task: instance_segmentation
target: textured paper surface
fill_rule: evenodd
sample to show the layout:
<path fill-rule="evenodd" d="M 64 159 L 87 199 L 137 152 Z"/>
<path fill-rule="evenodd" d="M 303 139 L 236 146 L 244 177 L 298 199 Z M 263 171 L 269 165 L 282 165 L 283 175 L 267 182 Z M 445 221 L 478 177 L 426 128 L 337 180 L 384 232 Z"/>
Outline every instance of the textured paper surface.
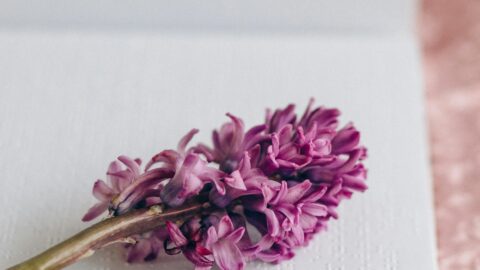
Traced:
<path fill-rule="evenodd" d="M 431 189 L 427 166 L 420 74 L 416 45 L 407 37 L 385 37 L 221 36 L 166 35 L 159 33 L 127 33 L 123 34 L 48 32 L 1 32 L 0 38 L 0 204 L 2 211 L 0 222 L 0 268 L 4 268 L 37 253 L 87 226 L 79 220 L 94 200 L 90 193 L 94 180 L 103 177 L 109 161 L 122 154 L 147 158 L 164 148 L 175 147 L 178 138 L 193 126 L 202 129 L 196 140 L 208 141 L 211 130 L 227 120 L 223 113 L 231 112 L 244 118 L 247 126 L 263 121 L 265 107 L 283 106 L 290 102 L 298 103 L 301 111 L 311 96 L 317 98 L 317 103 L 342 108 L 342 123 L 352 120 L 363 133 L 363 141 L 369 148 L 369 190 L 364 194 L 358 194 L 340 207 L 340 220 L 331 222 L 328 233 L 320 235 L 307 248 L 300 250 L 294 259 L 281 265 L 250 264 L 248 269 L 313 269 L 338 270 L 366 269 L 430 270 L 435 269 L 434 235 L 431 202 Z M 75 269 L 142 269 L 123 263 L 121 247 L 110 247 L 69 268 Z M 190 265 L 179 256 L 170 256 L 146 269 L 191 269 Z"/>

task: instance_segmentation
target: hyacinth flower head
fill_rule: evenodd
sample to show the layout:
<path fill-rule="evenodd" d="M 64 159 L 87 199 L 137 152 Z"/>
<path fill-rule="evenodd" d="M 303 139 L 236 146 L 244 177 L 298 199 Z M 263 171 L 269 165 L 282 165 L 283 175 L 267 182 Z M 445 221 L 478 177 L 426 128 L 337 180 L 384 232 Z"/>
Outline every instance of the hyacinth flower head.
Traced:
<path fill-rule="evenodd" d="M 107 171 L 106 180 L 97 180 L 93 187 L 93 194 L 98 201 L 84 214 L 83 221 L 89 221 L 104 214 L 107 218 L 61 244 L 17 266 L 11 269 L 58 269 L 90 254 L 95 250 L 112 243 L 125 242 L 128 263 L 156 260 L 160 253 L 171 255 L 182 254 L 197 269 L 209 269 L 216 265 L 225 270 L 244 269 L 247 263 L 254 260 L 276 263 L 293 258 L 297 248 L 305 246 L 319 233 L 325 230 L 329 220 L 338 218 L 337 208 L 342 200 L 351 197 L 354 192 L 367 190 L 366 179 L 367 171 L 362 162 L 366 157 L 366 148 L 360 144 L 360 133 L 351 123 L 339 127 L 339 110 L 320 107 L 314 108 L 312 99 L 302 116 L 296 115 L 294 104 L 274 111 L 267 110 L 265 122 L 248 129 L 240 118 L 232 114 L 226 114 L 230 120 L 212 133 L 212 143 L 188 146 L 192 138 L 199 130 L 193 129 L 181 138 L 176 149 L 164 150 L 155 155 L 142 167 L 142 160 L 121 156 L 111 163 Z M 21 268 L 32 265 L 44 268 Z"/>

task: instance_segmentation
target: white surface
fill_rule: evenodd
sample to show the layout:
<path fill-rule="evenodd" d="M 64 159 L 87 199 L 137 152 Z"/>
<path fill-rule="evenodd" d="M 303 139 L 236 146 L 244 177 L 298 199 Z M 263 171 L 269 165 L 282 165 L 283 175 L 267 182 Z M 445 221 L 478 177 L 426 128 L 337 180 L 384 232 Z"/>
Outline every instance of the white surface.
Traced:
<path fill-rule="evenodd" d="M 16 26 L 34 28 L 74 28 L 143 29 L 192 29 L 205 31 L 212 30 L 227 30 L 231 32 L 245 31 L 278 32 L 292 31 L 297 32 L 345 32 L 349 33 L 368 32 L 410 32 L 414 21 L 415 0 L 257 0 L 209 0 L 205 1 L 189 0 L 101 0 L 47 0 L 39 1 L 17 0 L 0 0 L 0 25 Z"/>
<path fill-rule="evenodd" d="M 6 32 L 0 33 L 0 204 L 2 211 L 0 222 L 0 268 L 4 268 L 30 256 L 86 227 L 79 219 L 94 201 L 90 193 L 94 180 L 104 176 L 108 163 L 120 153 L 147 158 L 164 148 L 176 147 L 177 139 L 193 126 L 202 130 L 197 140 L 209 141 L 210 130 L 227 120 L 223 113 L 231 112 L 244 118 L 249 126 L 263 121 L 265 107 L 278 107 L 294 101 L 302 111 L 310 96 L 316 97 L 318 104 L 341 107 L 343 123 L 352 120 L 362 132 L 364 142 L 369 148 L 369 190 L 363 194 L 358 194 L 341 206 L 339 220 L 331 222 L 329 232 L 319 236 L 309 247 L 299 251 L 295 259 L 280 265 L 250 264 L 248 269 L 300 269 L 435 270 L 434 231 L 432 222 L 431 191 L 427 165 L 420 76 L 417 49 L 413 41 L 406 37 L 250 36 L 201 35 L 196 36 L 153 33 L 133 33 L 117 34 L 78 32 Z M 109 247 L 69 269 L 142 269 L 137 266 L 127 266 L 121 259 L 121 248 Z M 178 256 L 167 258 L 147 269 L 189 269 L 190 265 Z"/>

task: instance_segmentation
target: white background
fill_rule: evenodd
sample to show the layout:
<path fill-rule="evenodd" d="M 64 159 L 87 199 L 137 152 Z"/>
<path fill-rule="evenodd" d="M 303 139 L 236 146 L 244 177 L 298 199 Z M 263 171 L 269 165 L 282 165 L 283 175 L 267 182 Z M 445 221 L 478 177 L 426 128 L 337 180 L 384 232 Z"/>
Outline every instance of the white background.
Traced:
<path fill-rule="evenodd" d="M 191 10 L 192 16 L 185 15 L 188 6 L 179 6 L 172 10 L 180 13 L 177 27 L 172 27 L 175 16 L 165 11 L 155 23 L 151 12 L 142 17 L 134 15 L 149 8 L 132 7 L 132 14 L 123 6 L 118 13 L 109 11 L 108 1 L 98 5 L 99 15 L 88 15 L 88 4 L 74 12 L 70 20 L 67 15 L 72 6 L 61 7 L 53 4 L 22 9 L 15 1 L 1 3 L 12 12 L 0 14 L 4 26 L 0 34 L 0 202 L 2 212 L 0 223 L 0 268 L 5 268 L 37 253 L 87 226 L 79 220 L 94 200 L 90 194 L 93 181 L 103 177 L 109 162 L 121 153 L 146 159 L 160 150 L 175 147 L 179 137 L 193 127 L 202 129 L 195 141 L 209 141 L 210 131 L 227 120 L 223 113 L 230 112 L 242 117 L 249 126 L 263 121 L 265 107 L 279 107 L 291 102 L 297 103 L 301 112 L 310 97 L 315 97 L 318 104 L 338 107 L 343 111 L 342 122 L 353 121 L 362 132 L 364 142 L 369 148 L 369 190 L 342 204 L 338 221 L 331 222 L 329 232 L 319 236 L 309 247 L 299 251 L 294 259 L 281 265 L 249 264 L 250 269 L 378 269 L 435 270 L 434 232 L 432 218 L 430 178 L 428 172 L 418 50 L 409 30 L 413 11 L 411 2 L 371 1 L 362 6 L 356 1 L 341 1 L 337 4 L 313 4 L 312 9 L 304 7 L 291 21 L 278 20 L 290 14 L 286 0 L 279 4 L 283 9 L 270 11 L 266 1 L 254 10 L 239 4 L 219 21 L 209 17 L 214 7 L 223 7 L 214 1 L 209 9 Z M 123 263 L 121 247 L 110 247 L 75 265 L 70 269 L 142 269 Z M 142 267 L 152 269 L 188 269 L 192 267 L 179 256 L 162 258 L 163 262 Z M 123 16 L 141 22 L 123 31 Z M 251 27 L 256 17 L 260 21 L 258 28 Z M 349 3 L 360 14 L 347 9 Z"/>
<path fill-rule="evenodd" d="M 130 29 L 139 30 L 146 29 L 212 31 L 224 30 L 230 32 L 244 31 L 249 33 L 261 31 L 266 33 L 277 32 L 314 32 L 318 34 L 331 33 L 346 33 L 351 34 L 408 32 L 412 28 L 416 1 L 412 0 L 293 0 L 236 0 L 232 1 L 212 0 L 203 1 L 191 0 L 168 1 L 164 0 L 85 0 L 81 1 L 69 0 L 49 0 L 39 1 L 17 0 L 1 0 L 0 5 L 0 24 L 10 27 L 18 27 L 66 29 L 79 28 L 121 30 Z"/>

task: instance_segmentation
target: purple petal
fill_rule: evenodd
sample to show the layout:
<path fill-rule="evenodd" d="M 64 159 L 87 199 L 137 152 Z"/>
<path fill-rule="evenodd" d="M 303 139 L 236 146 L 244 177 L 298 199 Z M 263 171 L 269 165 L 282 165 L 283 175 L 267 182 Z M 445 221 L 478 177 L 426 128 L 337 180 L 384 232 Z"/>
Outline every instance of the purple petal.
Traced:
<path fill-rule="evenodd" d="M 311 193 L 303 199 L 302 198 L 302 202 L 315 202 L 322 198 L 326 193 L 328 188 L 325 186 L 321 186 L 317 188 L 316 189 L 316 190 Z"/>
<path fill-rule="evenodd" d="M 244 269 L 245 265 L 245 261 L 243 255 L 237 246 L 233 243 L 226 240 L 223 240 L 212 245 L 212 250 L 215 261 L 219 268 L 223 270 L 239 270 Z"/>
<path fill-rule="evenodd" d="M 299 224 L 304 231 L 313 232 L 317 224 L 318 220 L 316 217 L 307 214 L 303 214 L 300 219 L 299 222 Z"/>
<path fill-rule="evenodd" d="M 260 240 L 260 241 L 250 247 L 249 247 L 245 249 L 241 251 L 248 256 L 253 256 L 259 252 L 270 248 L 274 243 L 274 238 L 269 235 L 264 235 Z"/>
<path fill-rule="evenodd" d="M 304 126 L 308 116 L 310 115 L 311 111 L 311 109 L 315 101 L 315 100 L 312 96 L 309 100 L 308 104 L 302 116 L 299 121 L 298 125 L 300 126 Z"/>
<path fill-rule="evenodd" d="M 161 198 L 157 197 L 147 197 L 145 200 L 145 206 L 148 207 L 155 205 L 161 204 L 162 203 Z"/>
<path fill-rule="evenodd" d="M 345 174 L 345 175 L 342 176 L 344 186 L 351 188 L 358 191 L 364 191 L 367 189 L 367 185 L 365 184 L 364 179 L 355 177 L 350 175 Z"/>
<path fill-rule="evenodd" d="M 161 152 L 152 157 L 151 160 L 147 163 L 145 167 L 145 171 L 148 171 L 153 165 L 157 163 L 162 162 L 166 165 L 162 166 L 174 170 L 177 162 L 180 158 L 180 154 L 177 152 L 173 150 L 165 150 Z"/>
<path fill-rule="evenodd" d="M 242 143 L 244 136 L 243 132 L 244 128 L 244 126 L 243 121 L 239 118 L 229 113 L 225 114 L 231 119 L 234 125 L 234 127 L 233 136 L 231 140 L 232 145 L 237 146 L 238 146 Z M 234 147 L 234 149 L 237 149 L 237 147 Z"/>
<path fill-rule="evenodd" d="M 225 177 L 225 179 L 224 179 L 227 184 L 232 187 L 241 190 L 246 190 L 246 187 L 241 175 L 239 171 L 237 170 L 231 173 L 231 175 L 233 177 Z"/>
<path fill-rule="evenodd" d="M 109 202 L 99 202 L 89 209 L 85 215 L 83 216 L 82 221 L 86 222 L 92 220 L 100 215 L 108 209 Z"/>
<path fill-rule="evenodd" d="M 200 161 L 200 159 L 197 154 L 189 154 L 185 159 L 180 169 L 176 172 L 174 177 L 168 182 L 162 190 L 160 194 L 162 201 L 172 207 L 175 207 L 180 205 L 190 196 L 198 193 L 204 184 L 200 178 L 196 175 L 191 172 Z"/>
<path fill-rule="evenodd" d="M 292 137 L 292 134 L 293 126 L 290 124 L 286 125 L 278 132 L 278 140 L 280 145 L 282 145 L 286 144 L 291 141 Z"/>
<path fill-rule="evenodd" d="M 228 215 L 226 215 L 222 217 L 217 226 L 217 228 L 218 238 L 222 238 L 234 230 L 234 227 L 232 222 Z"/>
<path fill-rule="evenodd" d="M 224 196 L 226 193 L 226 189 L 224 184 L 218 179 L 211 179 L 214 181 L 212 181 L 214 185 L 216 190 L 220 196 Z"/>
<path fill-rule="evenodd" d="M 245 151 L 243 157 L 240 162 L 239 165 L 240 170 L 240 174 L 245 174 L 249 172 L 250 172 L 251 168 L 251 159 L 250 155 L 248 151 Z"/>
<path fill-rule="evenodd" d="M 253 127 L 246 132 L 244 136 L 243 143 L 244 149 L 247 150 L 251 148 L 261 142 L 268 139 L 269 136 L 262 133 L 266 128 L 266 125 L 259 125 Z"/>
<path fill-rule="evenodd" d="M 280 228 L 279 222 L 277 217 L 274 212 L 270 209 L 265 209 L 264 213 L 266 216 L 268 233 L 272 236 L 276 236 L 279 234 Z"/>
<path fill-rule="evenodd" d="M 218 238 L 217 232 L 213 226 L 212 226 L 208 228 L 207 233 L 207 237 L 205 243 L 206 247 L 210 249 L 211 249 L 211 247 L 216 241 L 217 243 L 219 236 Z"/>
<path fill-rule="evenodd" d="M 119 177 L 113 175 L 111 174 L 122 170 L 122 167 L 120 162 L 116 160 L 112 162 L 111 162 L 109 166 L 106 175 L 107 173 L 107 180 L 110 185 L 114 191 L 118 193 L 119 192 L 122 190 L 119 183 L 120 179 Z"/>
<path fill-rule="evenodd" d="M 150 170 L 143 174 L 131 184 L 128 186 L 119 194 L 112 200 L 112 204 L 117 213 L 120 214 L 125 212 L 135 205 L 138 202 L 142 200 L 144 195 L 148 195 L 149 190 L 159 184 L 163 181 L 173 176 L 173 172 L 167 169 L 163 168 L 156 168 L 151 170 Z"/>
<path fill-rule="evenodd" d="M 286 195 L 288 191 L 288 186 L 286 181 L 282 181 L 281 184 L 280 188 L 277 193 L 275 197 L 270 201 L 269 200 L 269 204 L 275 205 L 279 203 Z"/>
<path fill-rule="evenodd" d="M 117 177 L 123 179 L 132 180 L 132 172 L 130 172 L 130 171 L 126 169 L 124 170 L 113 172 L 108 172 L 107 175 Z"/>
<path fill-rule="evenodd" d="M 173 222 L 167 221 L 166 220 L 166 224 L 170 239 L 177 247 L 180 247 L 185 245 L 189 242 L 188 241 L 178 227 Z"/>
<path fill-rule="evenodd" d="M 302 125 L 303 126 L 308 130 L 310 126 L 314 124 L 315 122 L 317 125 L 318 129 L 323 128 L 336 128 L 338 121 L 337 119 L 340 114 L 340 111 L 336 109 L 328 109 L 321 107 L 319 107 L 311 112 L 306 118 Z"/>
<path fill-rule="evenodd" d="M 295 245 L 298 246 L 302 245 L 304 242 L 304 233 L 302 228 L 300 227 L 302 226 L 294 226 L 292 229 L 292 233 L 295 241 Z"/>
<path fill-rule="evenodd" d="M 298 212 L 295 206 L 291 204 L 282 204 L 280 205 L 275 207 L 276 210 L 281 213 L 289 220 L 291 224 L 297 223 L 298 219 Z"/>
<path fill-rule="evenodd" d="M 332 143 L 333 152 L 338 154 L 339 153 L 344 153 L 353 150 L 358 144 L 360 140 L 360 133 L 350 124 L 349 124 L 338 132 L 336 136 L 333 138 Z"/>
<path fill-rule="evenodd" d="M 312 185 L 310 181 L 306 180 L 301 183 L 294 186 L 288 189 L 288 192 L 284 197 L 282 201 L 285 202 L 290 203 L 294 203 L 300 200 L 303 196 L 310 188 Z"/>
<path fill-rule="evenodd" d="M 140 173 L 140 168 L 137 162 L 134 160 L 126 156 L 123 156 L 123 155 L 116 158 L 120 161 L 135 175 L 139 175 Z"/>
<path fill-rule="evenodd" d="M 105 182 L 101 180 L 97 180 L 94 184 L 92 192 L 94 196 L 94 197 L 103 202 L 108 202 L 113 197 L 115 193 L 114 192 Z"/>
<path fill-rule="evenodd" d="M 209 255 L 207 256 L 199 253 L 199 247 L 198 243 L 195 248 L 188 248 L 183 251 L 183 255 L 190 261 L 195 265 L 195 269 L 210 269 L 213 265 L 213 258 L 208 258 L 213 256 Z"/>
<path fill-rule="evenodd" d="M 197 129 L 191 129 L 187 134 L 183 136 L 179 142 L 177 147 L 178 151 L 182 153 L 185 152 L 185 149 L 187 145 L 196 133 L 198 133 L 199 130 Z"/>
<path fill-rule="evenodd" d="M 304 203 L 301 207 L 302 212 L 305 213 L 309 214 L 313 216 L 326 216 L 328 212 L 328 208 L 324 205 L 316 203 Z"/>
<path fill-rule="evenodd" d="M 238 228 L 226 236 L 225 237 L 224 239 L 233 243 L 236 243 L 240 241 L 245 232 L 245 228 L 244 227 L 240 227 Z"/>
<path fill-rule="evenodd" d="M 266 124 L 268 127 L 268 131 L 269 133 L 278 131 L 284 126 L 288 124 L 291 124 L 295 122 L 296 116 L 294 112 L 295 108 L 295 105 L 291 104 L 289 104 L 286 108 L 282 109 L 277 109 L 271 117 L 270 117 L 269 113 L 271 112 L 267 111 L 267 120 Z"/>
<path fill-rule="evenodd" d="M 344 173 L 349 171 L 353 169 L 361 156 L 363 155 L 363 151 L 360 149 L 359 149 L 352 151 L 352 152 L 349 156 L 347 161 L 340 167 L 337 169 L 337 173 Z"/>
<path fill-rule="evenodd" d="M 215 159 L 214 152 L 212 149 L 207 146 L 203 144 L 199 144 L 193 148 L 194 153 L 196 153 L 204 155 L 208 162 L 210 162 L 214 160 Z"/>

